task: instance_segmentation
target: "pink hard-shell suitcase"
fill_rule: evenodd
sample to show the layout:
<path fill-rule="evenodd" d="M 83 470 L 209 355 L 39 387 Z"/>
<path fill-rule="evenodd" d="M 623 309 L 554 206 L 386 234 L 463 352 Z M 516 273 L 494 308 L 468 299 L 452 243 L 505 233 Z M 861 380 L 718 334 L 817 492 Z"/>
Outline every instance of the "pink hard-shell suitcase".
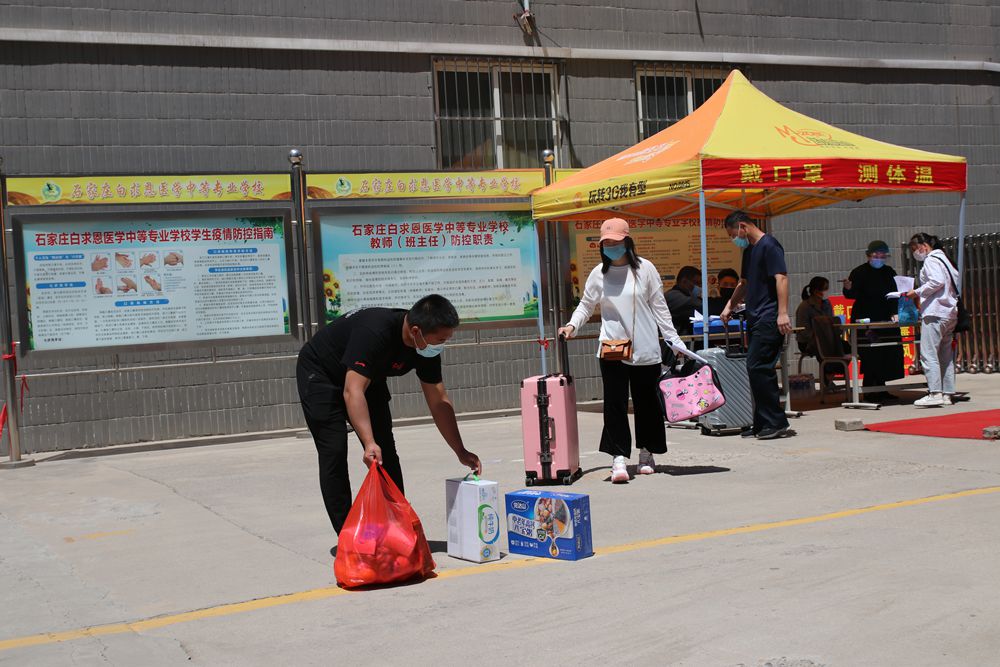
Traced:
<path fill-rule="evenodd" d="M 571 484 L 583 474 L 580 465 L 575 385 L 568 371 L 568 355 L 565 340 L 561 340 L 556 344 L 560 351 L 563 373 L 528 377 L 521 382 L 522 427 L 526 485 L 548 482 Z"/>

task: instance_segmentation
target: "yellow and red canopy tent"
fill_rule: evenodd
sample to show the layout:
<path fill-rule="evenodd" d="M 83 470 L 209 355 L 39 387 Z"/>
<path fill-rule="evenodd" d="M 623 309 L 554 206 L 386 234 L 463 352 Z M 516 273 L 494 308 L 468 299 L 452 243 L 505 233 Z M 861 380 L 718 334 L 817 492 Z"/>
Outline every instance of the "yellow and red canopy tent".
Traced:
<path fill-rule="evenodd" d="M 707 295 L 706 217 L 722 217 L 739 208 L 756 217 L 765 218 L 846 201 L 859 201 L 878 195 L 966 190 L 966 158 L 919 150 L 878 141 L 837 128 L 782 106 L 759 91 L 736 69 L 702 106 L 670 127 L 624 151 L 532 193 L 532 211 L 537 220 L 591 219 L 615 216 L 644 219 L 690 218 L 699 213 L 701 228 L 703 293 Z M 959 270 L 963 261 L 963 248 L 965 199 L 963 194 L 959 220 Z"/>

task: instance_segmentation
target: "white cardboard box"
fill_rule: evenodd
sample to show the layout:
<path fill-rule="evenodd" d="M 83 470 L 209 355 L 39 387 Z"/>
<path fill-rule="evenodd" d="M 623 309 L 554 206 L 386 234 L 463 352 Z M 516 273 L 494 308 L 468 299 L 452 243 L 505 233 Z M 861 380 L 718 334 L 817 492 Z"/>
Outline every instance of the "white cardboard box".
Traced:
<path fill-rule="evenodd" d="M 491 481 L 456 478 L 446 480 L 446 508 L 448 528 L 447 554 L 450 556 L 475 562 L 485 562 L 500 559 L 500 538 L 503 524 L 499 510 L 499 492 L 497 483 Z"/>

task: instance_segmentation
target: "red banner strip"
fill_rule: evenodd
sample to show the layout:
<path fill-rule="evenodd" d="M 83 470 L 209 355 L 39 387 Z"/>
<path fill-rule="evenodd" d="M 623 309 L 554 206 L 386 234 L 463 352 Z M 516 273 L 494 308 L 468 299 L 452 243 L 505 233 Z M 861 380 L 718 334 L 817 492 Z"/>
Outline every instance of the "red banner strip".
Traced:
<path fill-rule="evenodd" d="M 708 189 L 798 188 L 809 189 L 833 188 L 914 191 L 965 191 L 967 164 L 952 162 L 917 162 L 909 161 L 821 158 L 812 160 L 703 159 L 703 188 Z"/>

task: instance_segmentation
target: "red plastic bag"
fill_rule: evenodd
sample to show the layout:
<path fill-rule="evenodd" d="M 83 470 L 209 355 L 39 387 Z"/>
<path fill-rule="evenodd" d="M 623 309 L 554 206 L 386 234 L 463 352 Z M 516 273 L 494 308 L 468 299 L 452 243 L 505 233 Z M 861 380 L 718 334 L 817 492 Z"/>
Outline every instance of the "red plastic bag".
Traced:
<path fill-rule="evenodd" d="M 436 566 L 419 519 L 412 507 L 382 467 L 377 463 L 371 465 L 340 533 L 334 567 L 335 576 L 339 585 L 348 588 L 405 581 L 412 578 L 429 576 Z"/>

